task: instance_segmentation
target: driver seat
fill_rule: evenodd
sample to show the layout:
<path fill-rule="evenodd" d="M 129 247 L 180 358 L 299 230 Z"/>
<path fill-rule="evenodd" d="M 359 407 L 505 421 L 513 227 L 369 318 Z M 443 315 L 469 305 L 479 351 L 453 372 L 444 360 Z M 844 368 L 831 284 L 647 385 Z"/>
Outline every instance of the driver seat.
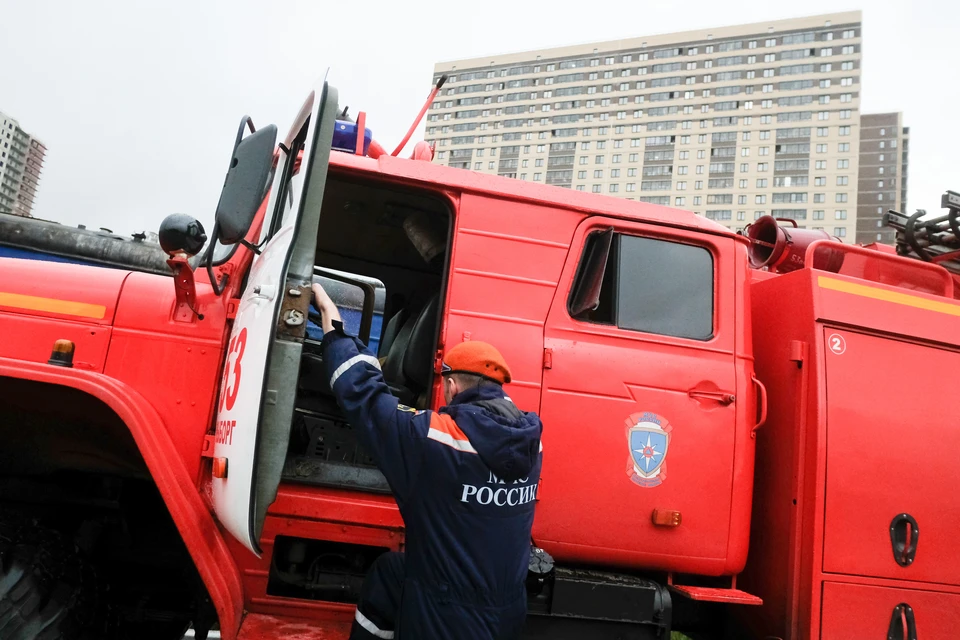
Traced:
<path fill-rule="evenodd" d="M 420 309 L 406 314 L 402 309 L 388 322 L 382 345 L 385 355 L 382 366 L 383 376 L 391 391 L 403 404 L 413 407 L 426 404 L 426 395 L 433 371 L 434 357 L 437 348 L 436 333 L 439 312 L 440 292 L 429 297 Z"/>

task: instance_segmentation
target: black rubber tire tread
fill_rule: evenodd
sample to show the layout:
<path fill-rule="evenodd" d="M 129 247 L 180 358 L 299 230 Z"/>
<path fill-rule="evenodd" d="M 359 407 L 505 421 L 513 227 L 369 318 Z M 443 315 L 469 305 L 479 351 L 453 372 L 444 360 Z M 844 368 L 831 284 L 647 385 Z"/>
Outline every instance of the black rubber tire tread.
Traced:
<path fill-rule="evenodd" d="M 92 631 L 98 627 L 99 592 L 93 571 L 83 563 L 75 546 L 56 531 L 42 527 L 28 517 L 3 511 L 0 515 L 0 640 L 92 640 L 103 636 Z"/>

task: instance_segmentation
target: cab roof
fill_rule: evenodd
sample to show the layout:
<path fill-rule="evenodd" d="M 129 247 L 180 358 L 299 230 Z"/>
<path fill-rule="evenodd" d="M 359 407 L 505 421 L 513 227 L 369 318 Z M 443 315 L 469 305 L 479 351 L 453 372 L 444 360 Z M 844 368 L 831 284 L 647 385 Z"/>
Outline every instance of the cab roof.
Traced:
<path fill-rule="evenodd" d="M 540 204 L 556 206 L 589 214 L 611 216 L 639 222 L 689 229 L 712 234 L 741 238 L 727 228 L 692 212 L 664 206 L 583 192 L 570 189 L 486 174 L 465 169 L 453 168 L 424 161 L 385 155 L 375 159 L 333 150 L 330 157 L 330 164 L 334 171 L 378 173 L 387 178 L 446 187 L 461 191 L 493 195 Z"/>

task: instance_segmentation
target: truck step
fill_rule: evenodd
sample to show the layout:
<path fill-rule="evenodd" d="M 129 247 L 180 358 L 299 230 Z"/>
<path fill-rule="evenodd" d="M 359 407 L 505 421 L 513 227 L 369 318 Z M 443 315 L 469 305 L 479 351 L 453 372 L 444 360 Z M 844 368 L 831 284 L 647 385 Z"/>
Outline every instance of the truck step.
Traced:
<path fill-rule="evenodd" d="M 238 640 L 261 640 L 265 638 L 282 638 L 292 640 L 347 640 L 350 634 L 351 622 L 343 622 L 307 620 L 290 618 L 280 618 L 268 615 L 254 614 L 249 614 L 245 616 L 238 635 Z"/>
<path fill-rule="evenodd" d="M 670 589 L 686 597 L 697 601 L 718 602 L 731 604 L 754 605 L 762 605 L 763 601 L 758 597 L 741 590 L 733 588 L 714 588 L 685 585 L 670 585 Z"/>

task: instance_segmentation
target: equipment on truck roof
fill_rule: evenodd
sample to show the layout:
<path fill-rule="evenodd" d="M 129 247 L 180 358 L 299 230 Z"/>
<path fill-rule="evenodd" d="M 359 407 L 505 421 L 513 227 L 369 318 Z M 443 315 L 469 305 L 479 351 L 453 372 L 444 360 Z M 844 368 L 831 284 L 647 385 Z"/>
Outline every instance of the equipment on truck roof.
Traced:
<path fill-rule="evenodd" d="M 941 199 L 941 207 L 948 210 L 946 214 L 931 218 L 926 218 L 927 212 L 921 209 L 910 215 L 891 210 L 884 214 L 882 223 L 896 230 L 896 250 L 898 255 L 906 256 L 938 264 L 955 274 L 960 274 L 960 193 L 946 190 Z"/>

